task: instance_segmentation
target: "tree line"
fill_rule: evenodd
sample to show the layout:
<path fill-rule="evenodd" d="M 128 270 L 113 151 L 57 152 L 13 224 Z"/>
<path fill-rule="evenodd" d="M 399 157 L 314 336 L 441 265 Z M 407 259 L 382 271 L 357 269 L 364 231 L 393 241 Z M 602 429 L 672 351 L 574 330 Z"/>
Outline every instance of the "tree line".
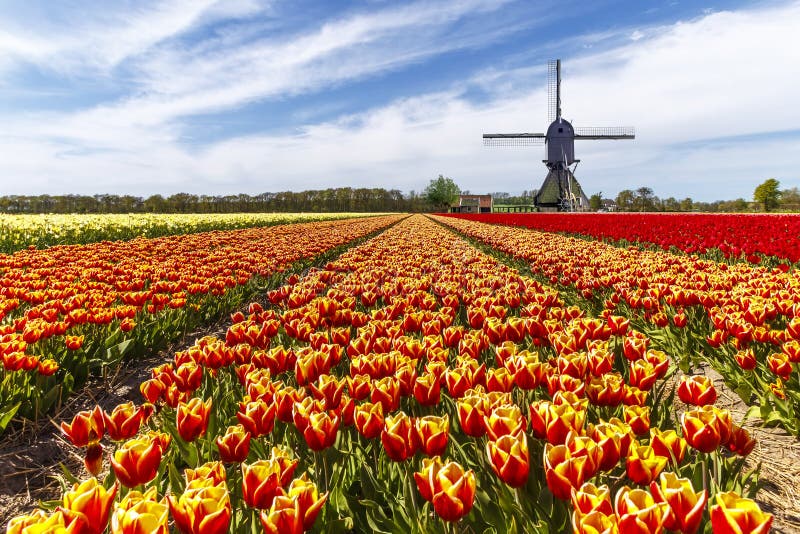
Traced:
<path fill-rule="evenodd" d="M 396 189 L 388 190 L 380 188 L 355 188 L 345 187 L 295 192 L 289 191 L 273 193 L 226 195 L 200 195 L 181 193 L 165 196 L 157 194 L 146 197 L 107 194 L 87 195 L 12 195 L 0 197 L 0 212 L 13 213 L 218 213 L 251 212 L 414 212 L 429 211 L 434 208 L 426 195 L 412 191 L 405 194 Z"/>
<path fill-rule="evenodd" d="M 643 212 L 688 212 L 692 211 L 707 212 L 760 212 L 778 211 L 795 212 L 800 211 L 800 190 L 796 187 L 781 190 L 779 181 L 771 177 L 755 188 L 752 201 L 741 198 L 730 200 L 720 200 L 709 202 L 696 201 L 689 197 L 678 199 L 671 197 L 663 199 L 654 194 L 653 190 L 648 187 L 642 187 L 635 190 L 628 189 L 620 191 L 614 200 L 616 211 Z M 596 211 L 607 207 L 608 199 L 602 198 L 602 193 L 592 195 L 589 199 L 591 210 Z"/>

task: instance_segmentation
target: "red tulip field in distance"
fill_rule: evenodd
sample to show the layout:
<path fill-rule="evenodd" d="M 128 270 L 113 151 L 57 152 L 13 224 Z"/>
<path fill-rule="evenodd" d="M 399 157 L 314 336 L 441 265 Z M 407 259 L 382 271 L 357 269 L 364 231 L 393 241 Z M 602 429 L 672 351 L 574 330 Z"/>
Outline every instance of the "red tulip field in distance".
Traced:
<path fill-rule="evenodd" d="M 722 381 L 750 408 L 747 415 L 797 436 L 800 387 L 795 367 L 800 360 L 800 279 L 793 270 L 630 247 L 464 218 L 413 215 L 298 225 L 157 240 L 28 251 L 1 257 L 3 410 L 16 403 L 29 411 L 8 417 L 7 425 L 48 413 L 30 393 L 56 387 L 56 379 L 84 366 L 130 365 L 182 321 L 201 323 L 221 311 L 233 311 L 223 334 L 203 336 L 172 353 L 140 382 L 137 401 L 82 411 L 58 422 L 61 434 L 84 465 L 68 476 L 63 495 L 10 519 L 7 533 L 71 532 L 88 533 L 388 532 L 769 533 L 774 517 L 759 505 L 759 471 L 746 461 L 757 445 L 742 416 L 724 406 L 717 391 Z M 746 249 L 744 240 L 727 243 L 747 254 L 771 252 Z"/>
<path fill-rule="evenodd" d="M 550 232 L 578 234 L 608 241 L 625 241 L 633 243 L 649 243 L 668 251 L 672 246 L 686 253 L 704 254 L 712 249 L 717 249 L 725 257 L 746 257 L 752 262 L 759 262 L 759 256 L 769 256 L 794 263 L 800 261 L 800 216 L 793 214 L 718 214 L 654 213 L 544 213 L 496 214 L 456 214 L 451 216 L 487 223 L 520 226 Z"/>

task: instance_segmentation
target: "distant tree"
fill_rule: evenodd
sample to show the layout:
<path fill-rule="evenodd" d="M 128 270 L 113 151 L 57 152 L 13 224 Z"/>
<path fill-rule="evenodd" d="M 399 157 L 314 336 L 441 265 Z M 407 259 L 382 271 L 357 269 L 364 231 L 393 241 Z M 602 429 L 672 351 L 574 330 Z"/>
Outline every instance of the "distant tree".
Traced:
<path fill-rule="evenodd" d="M 619 211 L 632 211 L 634 205 L 635 195 L 633 191 L 627 189 L 619 192 L 615 200 Z"/>
<path fill-rule="evenodd" d="M 690 197 L 686 197 L 680 201 L 680 211 L 687 212 L 689 212 L 693 210 L 693 201 Z"/>
<path fill-rule="evenodd" d="M 639 187 L 635 193 L 633 203 L 633 210 L 642 212 L 649 211 L 655 211 L 656 207 L 659 202 L 652 189 L 648 187 Z"/>
<path fill-rule="evenodd" d="M 597 211 L 602 208 L 602 192 L 594 194 L 589 197 L 589 206 L 592 211 Z"/>
<path fill-rule="evenodd" d="M 755 188 L 753 196 L 754 201 L 761 205 L 764 211 L 768 212 L 778 207 L 780 202 L 781 192 L 779 188 L 780 184 L 778 180 L 774 178 L 770 178 Z"/>
<path fill-rule="evenodd" d="M 441 173 L 436 180 L 431 180 L 428 186 L 425 190 L 425 194 L 429 203 L 433 206 L 439 209 L 449 207 L 457 198 L 460 193 L 460 189 L 451 178 L 442 176 Z"/>
<path fill-rule="evenodd" d="M 794 188 L 782 190 L 780 199 L 781 209 L 785 211 L 800 211 L 800 190 L 796 187 L 792 187 Z"/>
<path fill-rule="evenodd" d="M 673 197 L 669 197 L 669 198 L 662 200 L 662 210 L 669 212 L 676 212 L 681 210 L 681 206 L 679 202 Z"/>

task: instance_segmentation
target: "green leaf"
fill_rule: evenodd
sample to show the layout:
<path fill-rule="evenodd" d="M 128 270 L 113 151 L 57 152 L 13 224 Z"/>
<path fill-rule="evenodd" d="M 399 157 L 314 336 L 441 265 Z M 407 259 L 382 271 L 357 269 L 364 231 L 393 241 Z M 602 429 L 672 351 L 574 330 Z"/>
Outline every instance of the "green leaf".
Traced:
<path fill-rule="evenodd" d="M 0 413 L 0 433 L 2 433 L 10 422 L 21 406 L 22 402 L 20 401 L 15 405 L 11 407 Z"/>

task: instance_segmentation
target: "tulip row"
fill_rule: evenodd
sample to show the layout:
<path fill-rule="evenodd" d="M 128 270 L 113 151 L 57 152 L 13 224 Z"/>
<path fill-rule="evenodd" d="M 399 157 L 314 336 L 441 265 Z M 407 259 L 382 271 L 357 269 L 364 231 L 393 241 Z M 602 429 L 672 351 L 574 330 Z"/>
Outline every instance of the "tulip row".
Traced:
<path fill-rule="evenodd" d="M 607 241 L 650 245 L 666 250 L 676 249 L 691 254 L 709 254 L 731 259 L 745 259 L 752 263 L 759 263 L 763 257 L 772 257 L 793 263 L 800 261 L 800 248 L 797 243 L 797 238 L 800 233 L 800 217 L 793 214 L 696 214 L 618 213 L 531 213 L 527 214 L 491 214 L 449 215 L 459 218 L 493 224 L 520 226 L 547 232 L 577 234 Z"/>
<path fill-rule="evenodd" d="M 0 214 L 0 253 L 11 253 L 29 247 L 41 248 L 63 245 L 92 243 L 107 240 L 126 240 L 138 238 L 152 238 L 202 232 L 239 229 L 287 224 L 352 218 L 365 215 L 345 213 L 291 214 L 257 213 L 210 214 L 56 214 L 18 215 Z"/>
<path fill-rule="evenodd" d="M 79 482 L 50 513 L 38 512 L 15 519 L 13 533 L 49 521 L 69 524 L 82 514 L 93 517 L 91 532 L 103 532 L 110 520 L 112 532 L 135 532 L 147 520 L 151 531 L 165 531 L 169 515 L 182 533 L 248 532 L 259 524 L 268 532 L 369 530 L 449 533 L 449 522 L 468 523 L 475 531 L 563 530 L 569 526 L 576 532 L 695 532 L 707 521 L 719 532 L 768 532 L 772 518 L 746 496 L 755 489 L 740 460 L 755 444 L 726 411 L 715 406 L 714 384 L 702 377 L 682 377 L 676 394 L 690 406 L 675 418 L 667 378 L 675 371 L 667 354 L 649 347 L 650 338 L 634 330 L 624 317 L 609 314 L 595 318 L 565 303 L 558 292 L 486 256 L 433 222 L 419 216 L 408 219 L 326 265 L 267 293 L 271 306 L 251 305 L 246 313 L 236 313 L 224 340 L 207 336 L 156 369 L 140 388 L 146 404 L 83 412 L 61 427 L 70 442 L 84 449 L 87 471 L 100 477 L 105 469 L 104 438 L 114 442 L 104 483 Z M 94 492 L 81 500 L 66 496 Z"/>
<path fill-rule="evenodd" d="M 277 276 L 297 262 L 310 259 L 379 230 L 400 219 L 392 216 L 185 235 L 172 237 L 57 247 L 41 251 L 31 249 L 0 258 L 0 353 L 3 379 L 0 389 L 0 433 L 14 416 L 36 419 L 84 383 L 90 373 L 97 372 L 144 351 L 156 349 L 194 325 L 208 321 L 222 311 L 234 308 L 256 293 L 259 285 Z"/>
<path fill-rule="evenodd" d="M 707 363 L 721 373 L 730 387 L 768 424 L 779 424 L 795 435 L 800 434 L 800 382 L 796 368 L 800 358 L 800 279 L 795 272 L 740 263 L 732 265 L 661 252 L 621 249 L 602 243 L 523 229 L 441 217 L 441 222 L 524 263 L 534 273 L 573 295 L 572 301 L 592 310 L 608 310 L 628 318 L 661 348 L 681 357 L 677 363 L 686 373 L 694 366 Z"/>

